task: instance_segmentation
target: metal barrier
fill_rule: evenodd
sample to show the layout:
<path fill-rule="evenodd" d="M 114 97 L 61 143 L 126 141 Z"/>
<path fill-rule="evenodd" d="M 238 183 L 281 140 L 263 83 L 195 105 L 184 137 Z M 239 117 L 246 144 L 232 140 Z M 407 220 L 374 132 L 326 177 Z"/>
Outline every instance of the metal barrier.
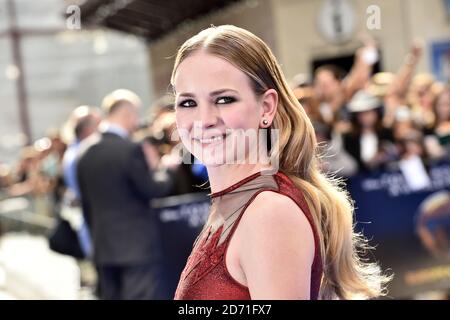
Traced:
<path fill-rule="evenodd" d="M 0 200 L 0 222 L 3 232 L 18 231 L 25 231 L 33 234 L 48 235 L 55 223 L 55 218 L 32 212 L 30 209 L 30 201 L 25 198 L 21 197 L 19 198 L 13 198 Z"/>

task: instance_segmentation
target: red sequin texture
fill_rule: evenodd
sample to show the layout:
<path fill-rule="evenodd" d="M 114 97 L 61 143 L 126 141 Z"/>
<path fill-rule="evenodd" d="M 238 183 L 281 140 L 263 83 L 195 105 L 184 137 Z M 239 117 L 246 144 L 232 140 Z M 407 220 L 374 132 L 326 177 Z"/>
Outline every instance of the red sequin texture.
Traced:
<path fill-rule="evenodd" d="M 256 191 L 243 208 L 237 221 L 233 226 L 231 231 L 222 243 L 218 244 L 221 234 L 223 230 L 223 226 L 218 228 L 213 234 L 210 234 L 211 228 L 207 229 L 199 238 L 188 260 L 185 268 L 181 275 L 180 280 L 175 295 L 175 299 L 180 300 L 251 300 L 249 289 L 245 286 L 237 282 L 229 273 L 225 261 L 225 256 L 228 245 L 233 234 L 245 210 L 248 206 L 259 193 L 266 190 L 271 190 L 290 197 L 301 208 L 311 225 L 313 231 L 315 244 L 315 254 L 311 271 L 310 299 L 317 299 L 319 291 L 322 275 L 322 263 L 320 255 L 320 248 L 318 235 L 311 214 L 303 196 L 288 177 L 284 173 L 278 172 L 273 176 L 278 186 L 277 190 L 264 188 Z M 262 174 L 259 172 L 244 179 L 230 187 L 222 191 L 211 195 L 213 197 L 223 195 L 254 179 Z"/>

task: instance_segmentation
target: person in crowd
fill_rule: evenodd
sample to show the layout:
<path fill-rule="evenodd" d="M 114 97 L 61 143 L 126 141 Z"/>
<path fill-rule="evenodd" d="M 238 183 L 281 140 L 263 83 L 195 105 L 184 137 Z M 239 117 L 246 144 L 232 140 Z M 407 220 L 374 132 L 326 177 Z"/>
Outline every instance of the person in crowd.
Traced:
<path fill-rule="evenodd" d="M 433 106 L 434 118 L 434 122 L 430 130 L 425 131 L 431 139 L 434 138 L 435 143 L 433 144 L 434 148 L 429 148 L 432 153 L 434 158 L 441 158 L 448 155 L 450 151 L 450 85 L 447 85 L 438 96 Z"/>
<path fill-rule="evenodd" d="M 343 136 L 332 130 L 330 126 L 323 122 L 316 121 L 312 121 L 319 148 L 322 148 L 319 159 L 321 166 L 321 170 L 325 173 L 340 177 L 349 177 L 358 173 L 358 164 L 356 160 L 346 152 L 343 146 L 342 137 Z"/>
<path fill-rule="evenodd" d="M 414 121 L 422 128 L 430 128 L 435 120 L 435 116 L 433 111 L 433 107 L 436 96 L 436 89 L 438 88 L 435 81 L 434 76 L 428 73 L 419 73 L 414 76 L 411 83 L 411 86 L 408 93 L 409 104 L 412 110 Z"/>
<path fill-rule="evenodd" d="M 384 106 L 384 110 L 383 125 L 386 127 L 392 127 L 397 118 L 399 117 L 403 119 L 406 112 L 410 113 L 410 116 L 414 122 L 413 112 L 412 112 L 410 104 L 410 90 L 416 68 L 419 61 L 422 55 L 423 47 L 421 40 L 417 39 L 412 42 L 411 47 L 404 59 L 403 63 L 396 74 L 385 73 L 378 75 L 379 80 L 387 82 L 383 94 L 380 98 L 382 99 Z"/>
<path fill-rule="evenodd" d="M 408 102 L 411 108 L 413 114 L 413 118 L 417 125 L 422 129 L 430 129 L 435 121 L 435 116 L 433 108 L 437 96 L 442 89 L 441 84 L 434 79 L 434 76 L 428 73 L 418 73 L 412 79 L 411 86 L 408 92 Z"/>
<path fill-rule="evenodd" d="M 93 260 L 97 268 L 99 283 L 99 298 L 104 299 L 157 299 L 166 298 L 163 280 L 161 276 L 161 246 L 156 214 L 150 209 L 150 200 L 166 194 L 168 187 L 155 182 L 149 168 L 141 145 L 133 143 L 130 138 L 138 125 L 138 118 L 141 102 L 138 96 L 129 90 L 119 89 L 111 93 L 104 98 L 102 106 L 106 114 L 105 120 L 100 126 L 101 134 L 90 137 L 82 147 L 77 166 L 77 174 L 83 209 L 93 243 Z"/>
<path fill-rule="evenodd" d="M 33 146 L 26 146 L 21 151 L 20 157 L 16 165 L 12 170 L 12 182 L 10 187 L 8 188 L 7 193 L 10 197 L 19 196 L 30 193 L 33 189 L 32 176 L 34 176 L 37 171 L 38 153 Z"/>
<path fill-rule="evenodd" d="M 320 158 L 321 168 L 322 171 L 328 173 L 341 177 L 348 177 L 357 173 L 358 167 L 356 161 L 344 150 L 342 143 L 342 136 L 331 125 L 326 123 L 319 111 L 319 107 L 312 90 L 312 88 L 307 85 L 298 86 L 293 89 L 294 94 L 300 103 L 313 125 L 319 147 L 323 150 Z"/>
<path fill-rule="evenodd" d="M 410 128 L 403 133 L 404 134 L 400 138 L 396 140 L 396 144 L 398 152 L 398 159 L 387 164 L 386 167 L 391 170 L 400 170 L 405 178 L 406 182 L 410 189 L 415 191 L 424 189 L 431 186 L 431 180 L 428 171 L 430 163 L 430 159 L 427 154 L 424 144 L 424 138 L 422 132 L 415 128 Z"/>
<path fill-rule="evenodd" d="M 97 128 L 101 120 L 101 116 L 98 110 L 94 107 L 87 106 L 83 105 L 76 108 L 72 113 L 70 118 L 74 133 L 74 140 L 68 147 L 64 154 L 62 162 L 64 179 L 66 190 L 64 197 L 64 205 L 71 208 L 73 213 L 73 208 L 79 208 L 78 212 L 79 212 L 77 232 L 81 248 L 85 257 L 87 258 L 91 257 L 91 242 L 89 236 L 89 232 L 81 210 L 81 198 L 77 180 L 77 161 L 79 154 L 80 144 L 93 134 L 97 132 Z"/>
<path fill-rule="evenodd" d="M 347 76 L 343 69 L 336 65 L 323 65 L 316 69 L 314 75 L 314 81 L 313 85 L 315 96 L 319 104 L 319 109 L 326 123 L 333 125 L 342 120 L 347 120 L 345 105 L 353 96 L 356 92 L 364 88 L 369 81 L 372 72 L 373 66 L 378 60 L 378 52 L 374 40 L 367 36 L 363 38 L 364 46 L 357 50 L 355 57 L 355 61 Z"/>
<path fill-rule="evenodd" d="M 343 145 L 346 151 L 357 161 L 360 172 L 368 172 L 380 168 L 390 160 L 395 158 L 396 153 L 391 129 L 384 127 L 382 123 L 381 102 L 374 96 L 366 91 L 362 90 L 356 93 L 348 105 L 348 109 L 352 114 L 352 124 L 353 126 L 351 131 L 343 135 Z"/>
<path fill-rule="evenodd" d="M 307 114 L 311 121 L 316 121 L 326 123 L 326 122 L 323 116 L 320 112 L 319 107 L 319 102 L 314 93 L 314 89 L 309 83 L 301 82 L 300 84 L 293 88 L 293 92 L 303 108 Z"/>
<path fill-rule="evenodd" d="M 49 178 L 44 175 L 41 169 L 41 161 L 43 157 L 42 150 L 38 150 L 35 143 L 34 145 L 24 147 L 21 151 L 21 155 L 16 167 L 13 169 L 11 185 L 6 190 L 6 195 L 10 197 L 20 197 L 24 196 L 32 200 L 36 197 L 38 197 L 51 191 L 52 184 Z"/>

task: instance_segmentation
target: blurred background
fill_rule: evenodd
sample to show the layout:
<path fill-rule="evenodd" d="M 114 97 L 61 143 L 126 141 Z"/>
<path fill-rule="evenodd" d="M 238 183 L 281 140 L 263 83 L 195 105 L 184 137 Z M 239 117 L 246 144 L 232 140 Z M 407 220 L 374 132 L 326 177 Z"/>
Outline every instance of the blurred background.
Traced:
<path fill-rule="evenodd" d="M 170 138 L 174 129 L 173 102 L 167 90 L 177 48 L 187 39 L 210 25 L 232 24 L 245 28 L 259 36 L 271 47 L 295 93 L 313 123 L 322 151 L 323 170 L 343 178 L 355 202 L 357 227 L 378 249 L 367 258 L 379 261 L 383 269 L 395 274 L 389 289 L 389 299 L 448 299 L 450 291 L 450 62 L 450 0 L 119 0 L 0 0 L 0 299 L 96 299 L 96 272 L 90 260 L 70 250 L 56 250 L 50 244 L 62 219 L 69 222 L 76 235 L 77 223 L 62 214 L 67 183 L 64 179 L 63 157 L 74 138 L 78 106 L 100 106 L 104 96 L 116 89 L 125 88 L 136 93 L 143 102 L 139 127 L 133 138 L 145 143 L 150 154 L 157 158 L 157 171 L 163 180 L 170 180 L 171 188 L 164 196 L 152 202 L 152 206 L 158 217 L 164 251 L 165 281 L 168 289 L 167 298 L 171 298 L 180 274 L 193 243 L 208 213 L 207 175 L 202 163 L 176 164 L 178 155 Z"/>

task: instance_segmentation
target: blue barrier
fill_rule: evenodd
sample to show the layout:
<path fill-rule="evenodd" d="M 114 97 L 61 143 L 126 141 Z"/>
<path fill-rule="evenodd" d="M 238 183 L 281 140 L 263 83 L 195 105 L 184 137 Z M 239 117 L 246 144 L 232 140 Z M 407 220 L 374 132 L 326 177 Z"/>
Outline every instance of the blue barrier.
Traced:
<path fill-rule="evenodd" d="M 167 299 L 172 299 L 174 295 L 181 273 L 191 252 L 193 243 L 200 232 L 207 218 L 209 211 L 210 201 L 206 194 L 202 193 L 195 193 L 169 197 L 156 200 L 152 202 L 152 207 L 157 210 L 160 226 L 163 250 L 163 276 L 167 293 Z"/>
<path fill-rule="evenodd" d="M 450 171 L 450 162 L 429 167 L 428 173 L 431 183 L 426 189 L 415 191 L 411 189 L 400 171 L 382 172 L 352 177 L 347 182 L 348 189 L 355 202 L 355 216 L 357 223 L 356 228 L 369 238 L 371 246 L 377 246 L 371 258 L 380 262 L 384 270 L 388 269 L 395 276 L 389 287 L 389 296 L 404 298 L 426 291 L 450 288 L 450 252 L 448 248 L 448 239 L 439 239 L 443 236 L 447 237 L 450 224 Z"/>

